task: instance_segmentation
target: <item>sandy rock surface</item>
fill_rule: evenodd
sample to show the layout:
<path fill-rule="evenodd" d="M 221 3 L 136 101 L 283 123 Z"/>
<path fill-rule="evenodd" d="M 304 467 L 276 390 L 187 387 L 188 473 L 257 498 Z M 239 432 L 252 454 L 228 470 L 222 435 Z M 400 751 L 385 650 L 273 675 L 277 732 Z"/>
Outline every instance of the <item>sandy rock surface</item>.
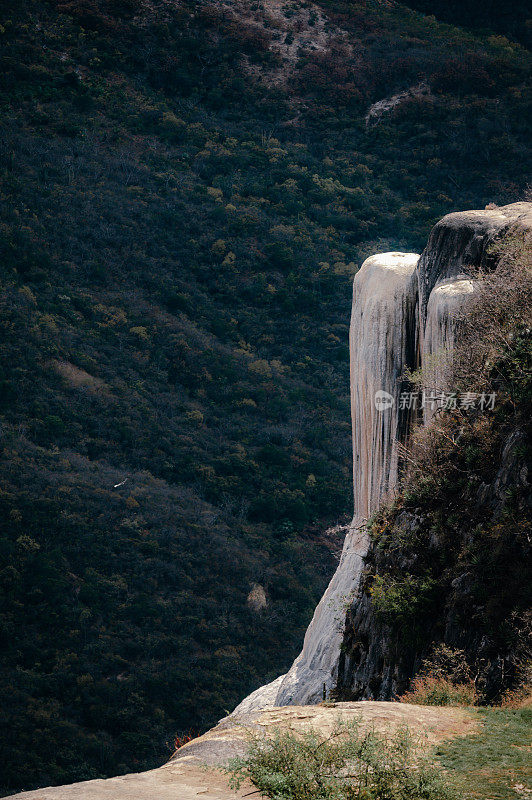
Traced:
<path fill-rule="evenodd" d="M 40 789 L 10 796 L 22 800 L 240 800 L 254 788 L 244 784 L 237 793 L 230 788 L 226 776 L 217 768 L 234 755 L 245 753 L 249 731 L 268 731 L 280 726 L 301 732 L 312 728 L 324 735 L 331 733 L 338 719 L 351 720 L 358 718 L 364 726 L 372 727 L 381 732 L 390 732 L 405 724 L 418 736 L 423 747 L 445 739 L 472 733 L 478 728 L 477 720 L 471 712 L 463 709 L 429 707 L 387 702 L 346 702 L 317 706 L 292 706 L 259 710 L 237 719 L 230 716 L 221 721 L 215 728 L 181 748 L 170 762 L 157 769 L 104 780 L 95 780 L 58 787 Z"/>

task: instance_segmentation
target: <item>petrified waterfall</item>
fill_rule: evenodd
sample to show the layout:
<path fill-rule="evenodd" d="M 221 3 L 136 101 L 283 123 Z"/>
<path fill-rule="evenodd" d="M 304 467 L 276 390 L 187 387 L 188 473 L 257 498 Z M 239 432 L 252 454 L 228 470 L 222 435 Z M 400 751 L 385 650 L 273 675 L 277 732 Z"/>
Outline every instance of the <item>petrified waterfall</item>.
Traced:
<path fill-rule="evenodd" d="M 452 364 L 452 353 L 460 325 L 460 314 L 474 290 L 475 282 L 466 276 L 442 280 L 432 290 L 429 297 L 424 332 L 421 338 L 421 362 L 423 366 L 423 385 L 426 401 L 424 407 L 424 420 L 427 425 L 436 411 L 437 404 L 434 400 L 439 394 L 453 391 L 449 381 Z"/>
<path fill-rule="evenodd" d="M 272 705 L 317 703 L 336 686 L 346 609 L 356 595 L 368 543 L 365 522 L 382 501 L 392 496 L 398 481 L 400 443 L 407 439 L 413 411 L 400 402 L 405 367 L 423 366 L 425 392 L 445 392 L 451 389 L 447 381 L 452 350 L 459 326 L 459 313 L 474 289 L 473 273 L 476 268 L 490 268 L 490 245 L 501 236 L 523 227 L 532 228 L 532 211 L 529 203 L 517 203 L 506 207 L 449 214 L 434 227 L 421 257 L 410 253 L 389 253 L 373 256 L 364 262 L 354 280 L 350 338 L 351 398 L 353 443 L 354 517 L 347 534 L 338 568 L 317 607 L 306 633 L 302 651 L 288 672 L 250 695 L 236 708 L 234 714 Z M 372 696 L 367 684 L 374 665 L 365 651 L 351 668 L 350 686 L 360 685 L 359 696 Z M 429 406 L 424 412 L 426 424 L 430 423 L 433 413 Z M 389 685 L 393 682 L 390 665 Z"/>
<path fill-rule="evenodd" d="M 350 369 L 353 446 L 354 524 L 357 528 L 379 507 L 380 503 L 394 492 L 398 476 L 398 442 L 404 439 L 409 427 L 408 410 L 400 409 L 400 393 L 404 385 L 402 377 L 406 367 L 414 368 L 416 355 L 416 285 L 413 279 L 419 256 L 411 253 L 387 253 L 367 258 L 354 280 L 353 299 L 350 332 Z"/>
<path fill-rule="evenodd" d="M 417 254 L 387 253 L 366 259 L 354 280 L 350 340 L 351 398 L 353 445 L 354 517 L 345 540 L 339 565 L 314 614 L 306 633 L 302 651 L 287 673 L 248 696 L 233 713 L 238 714 L 269 705 L 308 704 L 319 702 L 335 685 L 346 608 L 357 589 L 368 544 L 365 522 L 396 486 L 398 466 L 398 442 L 406 435 L 408 428 L 407 412 L 399 409 L 401 377 L 406 366 L 414 366 L 416 346 L 416 283 L 413 279 L 418 259 Z"/>

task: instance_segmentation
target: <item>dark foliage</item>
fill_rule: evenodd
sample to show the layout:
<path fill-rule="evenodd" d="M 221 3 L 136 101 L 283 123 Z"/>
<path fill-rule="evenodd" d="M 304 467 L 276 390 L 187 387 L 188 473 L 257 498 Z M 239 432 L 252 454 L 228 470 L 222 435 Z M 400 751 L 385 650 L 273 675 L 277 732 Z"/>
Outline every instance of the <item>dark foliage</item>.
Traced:
<path fill-rule="evenodd" d="M 276 80 L 280 57 L 270 48 L 273 32 L 221 14 L 214 4 L 87 0 L 8 0 L 2 4 L 0 101 L 2 113 L 0 262 L 2 295 L 0 357 L 1 466 L 0 565 L 2 783 L 4 791 L 107 775 L 160 764 L 176 734 L 210 725 L 246 693 L 288 666 L 335 561 L 321 531 L 351 508 L 347 336 L 351 276 L 361 258 L 377 249 L 420 248 L 433 222 L 449 210 L 515 200 L 522 188 L 526 157 L 527 59 L 519 46 L 481 41 L 396 8 L 326 3 L 332 24 L 344 27 L 352 49 L 335 40 L 326 51 L 302 55 L 286 82 Z M 406 103 L 368 130 L 363 119 L 369 103 L 423 78 L 432 85 L 432 97 Z M 245 601 L 254 582 L 263 585 L 269 605 L 258 614 Z"/>
<path fill-rule="evenodd" d="M 529 0 L 519 0 L 514 3 L 505 3 L 496 0 L 405 0 L 405 5 L 429 15 L 433 15 L 439 20 L 456 25 L 461 25 L 476 30 L 485 30 L 495 32 L 519 41 L 530 48 L 532 44 L 532 6 Z"/>

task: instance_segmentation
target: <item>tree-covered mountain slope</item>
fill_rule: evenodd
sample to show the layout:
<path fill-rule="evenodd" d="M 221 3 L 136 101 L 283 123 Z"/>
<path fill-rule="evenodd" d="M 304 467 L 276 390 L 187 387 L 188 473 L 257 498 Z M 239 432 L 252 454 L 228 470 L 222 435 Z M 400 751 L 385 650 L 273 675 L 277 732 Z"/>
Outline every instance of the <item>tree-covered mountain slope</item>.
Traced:
<path fill-rule="evenodd" d="M 288 666 L 334 565 L 341 534 L 324 535 L 327 526 L 347 519 L 351 506 L 347 334 L 351 277 L 362 257 L 377 250 L 420 249 L 433 222 L 449 210 L 514 201 L 526 186 L 529 54 L 504 38 L 480 38 L 389 2 L 260 3 L 6 0 L 0 21 L 2 126 L 0 264 L 2 291 L 0 361 L 1 461 L 0 604 L 2 777 L 4 791 L 138 770 L 159 763 L 170 751 L 174 735 L 208 727 L 244 695 Z M 419 85 L 391 107 L 364 121 L 371 105 Z"/>
<path fill-rule="evenodd" d="M 511 39 L 517 40 L 530 49 L 532 45 L 532 5 L 529 0 L 518 0 L 513 3 L 502 3 L 498 0 L 439 0 L 407 0 L 406 5 L 429 15 L 433 15 L 439 20 L 457 25 L 461 25 L 478 32 L 501 34 Z"/>

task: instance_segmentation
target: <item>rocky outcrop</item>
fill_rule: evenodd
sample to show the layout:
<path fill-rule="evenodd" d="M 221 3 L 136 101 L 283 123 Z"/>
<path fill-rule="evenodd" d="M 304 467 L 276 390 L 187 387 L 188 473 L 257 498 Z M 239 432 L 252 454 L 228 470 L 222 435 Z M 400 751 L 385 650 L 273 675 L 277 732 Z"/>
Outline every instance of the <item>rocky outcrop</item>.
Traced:
<path fill-rule="evenodd" d="M 346 623 L 335 696 L 344 699 L 390 699 L 402 695 L 425 658 L 430 657 L 434 643 L 443 643 L 450 648 L 462 651 L 471 665 L 477 686 L 488 701 L 496 700 L 517 676 L 511 615 L 526 607 L 526 563 L 530 555 L 530 545 L 517 528 L 503 539 L 492 537 L 493 546 L 498 547 L 497 565 L 507 584 L 483 591 L 482 583 L 492 580 L 493 564 L 484 564 L 475 558 L 468 562 L 461 553 L 478 548 L 479 540 L 497 529 L 498 515 L 510 491 L 524 497 L 530 492 L 529 477 L 525 459 L 522 432 L 514 431 L 506 439 L 491 482 L 485 483 L 466 502 L 468 514 L 460 513 L 461 520 L 450 527 L 450 537 L 437 532 L 434 515 L 420 508 L 398 511 L 388 535 L 399 543 L 391 550 L 372 546 L 368 552 L 359 594 L 346 615 Z M 375 575 L 400 574 L 420 571 L 418 563 L 424 559 L 432 560 L 440 568 L 442 579 L 439 595 L 431 597 L 426 611 L 415 618 L 405 614 L 401 620 L 390 620 L 376 611 L 372 596 L 372 583 Z M 516 624 L 527 625 L 526 614 Z M 408 542 L 423 542 L 416 549 Z M 460 511 L 454 504 L 455 515 Z"/>
<path fill-rule="evenodd" d="M 410 422 L 409 410 L 400 408 L 400 393 L 406 387 L 403 378 L 405 369 L 415 367 L 417 343 L 416 324 L 416 307 L 417 293 L 414 279 L 419 256 L 415 254 L 393 252 L 370 257 L 363 264 L 354 279 L 352 312 L 350 330 L 350 372 L 353 451 L 354 521 L 359 526 L 378 508 L 380 503 L 394 494 L 398 478 L 399 444 L 405 440 Z"/>
<path fill-rule="evenodd" d="M 452 364 L 452 351 L 455 339 L 459 334 L 461 313 L 475 287 L 474 276 L 483 271 L 490 270 L 494 263 L 493 244 L 513 231 L 532 229 L 532 204 L 523 202 L 501 207 L 487 208 L 483 210 L 453 213 L 444 217 L 432 230 L 426 247 L 421 255 L 416 275 L 418 294 L 419 363 L 423 366 L 424 390 L 430 395 L 451 389 L 446 380 Z M 426 404 L 424 410 L 424 419 L 427 424 L 435 411 L 434 405 Z"/>
<path fill-rule="evenodd" d="M 426 400 L 423 410 L 426 425 L 436 412 L 437 406 L 434 399 L 443 393 L 450 392 L 453 388 L 450 384 L 454 345 L 460 331 L 461 315 L 475 288 L 475 281 L 465 276 L 459 276 L 455 278 L 447 278 L 437 283 L 430 294 L 427 309 L 427 314 L 423 334 L 420 338 L 421 363 L 423 364 L 423 388 Z"/>
<path fill-rule="evenodd" d="M 335 695 L 342 698 L 388 699 L 402 693 L 436 641 L 463 651 L 475 669 L 475 677 L 486 699 L 498 697 L 515 675 L 511 617 L 526 607 L 524 574 L 519 565 L 529 554 L 530 545 L 517 520 L 526 518 L 525 507 L 530 501 L 529 475 L 525 455 L 525 433 L 510 426 L 501 442 L 493 447 L 493 461 L 485 466 L 491 477 L 478 485 L 465 483 L 463 491 L 447 509 L 443 501 L 438 508 L 427 510 L 428 505 L 396 511 L 387 533 L 388 540 L 398 543 L 393 547 L 381 548 L 375 544 L 369 548 L 359 594 L 346 614 L 346 625 Z M 417 267 L 420 357 L 426 391 L 450 391 L 447 381 L 452 360 L 453 345 L 459 333 L 461 313 L 476 287 L 472 274 L 494 267 L 492 245 L 503 236 L 532 231 L 532 203 L 517 203 L 510 206 L 448 215 L 435 226 Z M 442 594 L 431 599 L 426 618 L 393 623 L 376 611 L 371 592 L 373 577 L 421 572 L 418 562 L 424 558 L 440 566 Z M 493 582 L 492 569 L 500 569 L 508 584 L 499 592 L 507 607 L 496 608 L 495 592 L 484 597 L 483 583 Z M 519 513 L 504 535 L 500 533 L 499 519 L 510 496 L 521 500 Z M 500 551 L 489 567 L 478 554 L 467 561 L 469 550 L 482 555 L 488 535 Z M 434 411 L 424 408 L 424 424 L 431 424 Z M 447 540 L 437 531 L 447 528 Z M 524 617 L 514 625 L 528 625 Z"/>
<path fill-rule="evenodd" d="M 419 84 L 411 87 L 401 92 L 378 101 L 371 105 L 366 114 L 365 121 L 367 127 L 375 125 L 387 114 L 409 101 L 416 100 L 430 100 L 432 97 L 429 85 L 425 81 Z"/>
<path fill-rule="evenodd" d="M 481 210 L 451 213 L 447 215 L 435 225 L 431 232 L 426 246 L 420 258 L 418 272 L 419 308 L 420 325 L 424 327 L 427 311 L 428 299 L 437 282 L 463 274 L 469 275 L 477 269 L 489 269 L 493 264 L 493 256 L 489 247 L 514 229 L 532 229 L 532 203 L 520 202 L 502 207 L 491 207 Z"/>
<path fill-rule="evenodd" d="M 379 673 L 377 696 L 388 697 L 401 682 L 394 674 L 393 658 L 385 668 L 378 638 L 362 598 L 350 612 L 349 624 L 357 630 L 360 642 L 372 631 L 372 644 L 365 647 L 360 667 L 354 668 L 355 654 L 348 663 L 340 658 L 346 609 L 357 592 L 368 547 L 365 522 L 383 501 L 393 496 L 400 470 L 399 450 L 408 437 L 413 411 L 399 402 L 400 394 L 405 388 L 404 371 L 424 361 L 432 364 L 431 382 L 439 384 L 426 389 L 445 389 L 445 375 L 459 323 L 459 313 L 474 289 L 473 273 L 490 267 L 490 245 L 514 228 L 532 227 L 532 203 L 518 203 L 504 207 L 449 214 L 434 227 L 421 257 L 410 253 L 386 253 L 367 258 L 354 279 L 350 338 L 354 505 L 354 518 L 346 537 L 339 565 L 307 629 L 301 653 L 287 673 L 248 696 L 233 712 L 237 716 L 258 708 L 274 705 L 317 703 L 331 692 L 337 681 L 356 696 L 373 696 L 374 674 Z M 404 670 L 405 676 L 413 670 L 410 663 Z M 427 424 L 433 414 L 425 410 Z M 409 526 L 413 522 L 405 519 L 401 523 Z"/>

